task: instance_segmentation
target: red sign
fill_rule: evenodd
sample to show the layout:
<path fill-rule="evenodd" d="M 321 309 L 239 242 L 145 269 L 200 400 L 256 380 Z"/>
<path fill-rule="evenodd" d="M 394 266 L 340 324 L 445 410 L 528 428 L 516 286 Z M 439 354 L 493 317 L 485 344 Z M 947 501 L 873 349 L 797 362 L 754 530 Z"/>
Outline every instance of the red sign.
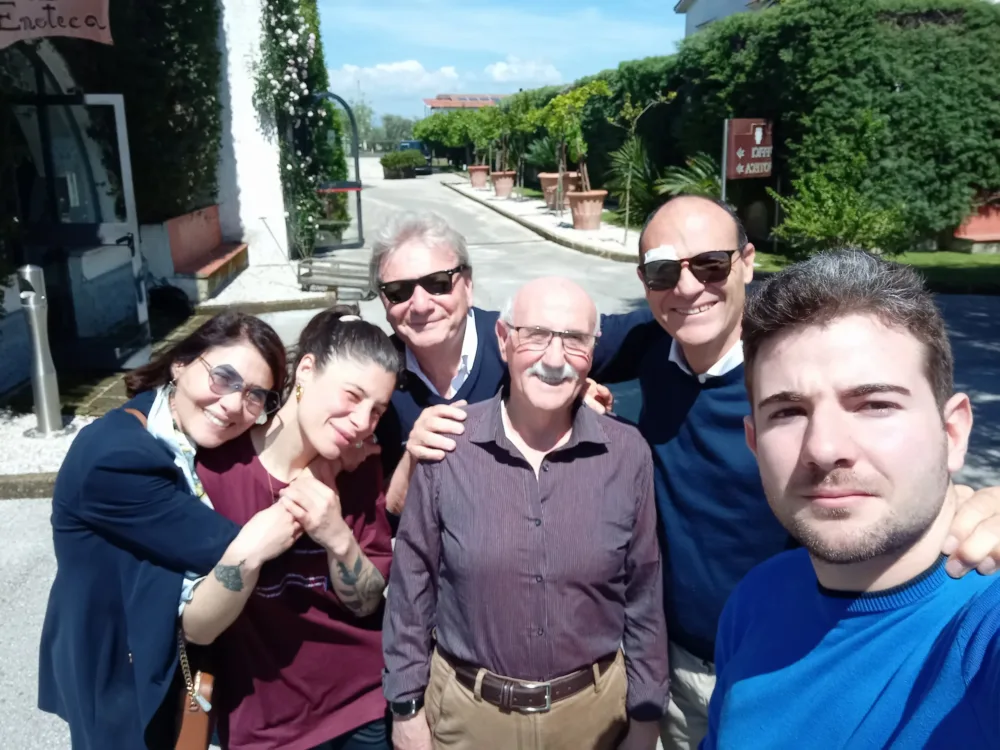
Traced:
<path fill-rule="evenodd" d="M 18 41 L 55 36 L 79 38 L 112 45 L 108 11 L 109 0 L 0 0 L 0 50 Z"/>
<path fill-rule="evenodd" d="M 727 180 L 769 177 L 772 173 L 773 127 L 772 122 L 762 119 L 745 118 L 728 120 L 727 167 Z"/>

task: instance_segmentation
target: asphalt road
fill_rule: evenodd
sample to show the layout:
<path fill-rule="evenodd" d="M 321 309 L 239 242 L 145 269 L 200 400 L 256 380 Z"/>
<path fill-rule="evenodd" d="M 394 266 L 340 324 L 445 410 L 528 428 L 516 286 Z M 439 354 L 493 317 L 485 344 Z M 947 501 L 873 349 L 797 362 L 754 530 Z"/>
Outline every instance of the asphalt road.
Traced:
<path fill-rule="evenodd" d="M 442 213 L 468 240 L 474 270 L 475 304 L 495 310 L 526 279 L 555 273 L 573 278 L 590 291 L 602 312 L 623 312 L 645 303 L 633 266 L 584 255 L 543 240 L 526 229 L 436 183 L 454 176 L 421 176 L 417 180 L 383 181 L 377 159 L 362 159 L 364 225 L 369 242 L 376 228 L 391 214 L 402 209 L 430 209 Z M 55 568 L 52 554 L 48 499 L 5 501 L 0 506 L 0 603 L 4 626 L 0 634 L 0 749 L 57 750 L 69 747 L 68 734 L 60 721 L 35 710 L 38 640 L 48 592 Z M 974 402 L 976 422 L 966 467 L 958 478 L 975 486 L 1000 485 L 1000 297 L 944 296 L 938 299 L 949 325 L 955 351 L 957 388 L 969 393 Z M 267 316 L 290 344 L 313 312 L 279 313 Z M 619 413 L 627 417 L 638 414 L 639 400 L 636 387 L 627 384 L 616 389 Z M 379 301 L 362 303 L 362 314 L 369 320 L 385 322 Z M 360 260 L 366 259 L 367 250 L 340 251 L 339 255 Z"/>

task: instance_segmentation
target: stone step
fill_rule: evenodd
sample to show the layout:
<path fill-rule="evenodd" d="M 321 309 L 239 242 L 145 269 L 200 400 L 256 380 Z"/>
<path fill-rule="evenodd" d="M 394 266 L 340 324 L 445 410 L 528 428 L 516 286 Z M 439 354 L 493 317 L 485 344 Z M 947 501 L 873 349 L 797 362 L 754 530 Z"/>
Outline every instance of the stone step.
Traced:
<path fill-rule="evenodd" d="M 222 243 L 207 256 L 175 267 L 175 274 L 171 283 L 184 291 L 192 302 L 197 305 L 215 296 L 243 271 L 249 264 L 248 244 L 243 243 Z"/>

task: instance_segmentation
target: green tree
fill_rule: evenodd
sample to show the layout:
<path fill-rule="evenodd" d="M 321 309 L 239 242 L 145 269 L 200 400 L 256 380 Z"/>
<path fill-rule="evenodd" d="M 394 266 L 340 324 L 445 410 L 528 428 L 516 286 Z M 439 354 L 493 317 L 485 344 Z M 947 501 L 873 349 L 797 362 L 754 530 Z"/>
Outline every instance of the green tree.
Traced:
<path fill-rule="evenodd" d="M 871 167 L 869 154 L 876 150 L 881 135 L 885 129 L 885 121 L 876 119 L 869 113 L 864 113 L 855 129 L 849 129 L 847 134 L 836 137 L 828 144 L 831 158 L 793 182 L 794 195 L 783 197 L 768 189 L 785 213 L 785 218 L 775 230 L 775 235 L 788 243 L 795 256 L 804 256 L 816 251 L 849 247 L 856 247 L 893 254 L 906 250 L 914 239 L 912 232 L 906 225 L 904 207 L 886 201 L 887 190 Z"/>
<path fill-rule="evenodd" d="M 572 89 L 551 99 L 540 116 L 540 121 L 551 136 L 559 142 L 560 180 L 559 192 L 561 192 L 562 173 L 565 171 L 567 147 L 572 147 L 579 156 L 579 168 L 582 190 L 589 191 L 591 187 L 586 164 L 587 146 L 582 127 L 585 109 L 592 98 L 611 96 L 611 91 L 606 81 L 602 79 L 598 79 Z"/>
<path fill-rule="evenodd" d="M 349 102 L 354 116 L 358 131 L 358 139 L 360 144 L 369 144 L 374 140 L 373 135 L 373 111 L 371 105 L 362 97 L 354 101 Z"/>
<path fill-rule="evenodd" d="M 414 120 L 397 115 L 388 114 L 382 116 L 382 125 L 385 131 L 385 139 L 391 141 L 399 141 L 413 139 Z"/>
<path fill-rule="evenodd" d="M 615 117 L 607 118 L 610 124 L 623 128 L 627 134 L 626 139 L 621 148 L 611 154 L 612 178 L 608 185 L 609 192 L 620 200 L 624 198 L 624 229 L 623 244 L 627 244 L 630 221 L 630 211 L 633 192 L 637 193 L 640 210 L 647 210 L 651 208 L 654 199 L 653 192 L 654 173 L 642 140 L 635 134 L 640 120 L 654 106 L 667 103 L 677 96 L 674 92 L 666 95 L 658 94 L 647 103 L 633 104 L 630 92 L 626 92 L 621 108 Z"/>

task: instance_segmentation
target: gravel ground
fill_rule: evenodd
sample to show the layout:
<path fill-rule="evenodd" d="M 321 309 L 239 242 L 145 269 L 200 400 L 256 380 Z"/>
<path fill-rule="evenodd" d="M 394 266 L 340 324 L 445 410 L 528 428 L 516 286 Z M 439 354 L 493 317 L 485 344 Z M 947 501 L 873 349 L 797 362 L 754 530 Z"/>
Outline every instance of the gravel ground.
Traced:
<path fill-rule="evenodd" d="M 4 446 L 0 454 L 0 475 L 56 472 L 58 470 L 70 446 L 82 427 L 93 421 L 94 417 L 75 417 L 70 424 L 77 428 L 68 435 L 50 437 L 30 438 L 24 436 L 25 431 L 35 427 L 37 423 L 34 414 L 16 415 L 9 410 L 2 410 L 0 414 L 0 445 Z"/>

